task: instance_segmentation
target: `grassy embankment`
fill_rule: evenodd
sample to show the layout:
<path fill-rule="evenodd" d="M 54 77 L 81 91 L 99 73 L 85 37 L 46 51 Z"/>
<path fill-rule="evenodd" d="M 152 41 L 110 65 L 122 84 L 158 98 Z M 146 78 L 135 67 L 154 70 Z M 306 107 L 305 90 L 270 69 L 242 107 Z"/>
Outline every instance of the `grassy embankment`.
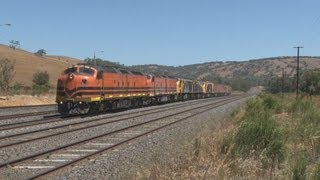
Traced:
<path fill-rule="evenodd" d="M 178 179 L 190 178 L 201 179 L 267 179 L 320 179 L 320 164 L 319 160 L 320 150 L 320 97 L 302 97 L 296 100 L 294 95 L 278 95 L 262 94 L 254 98 L 250 99 L 245 107 L 235 110 L 219 130 L 208 129 L 200 133 L 198 137 L 188 143 L 178 156 L 174 156 L 171 160 L 165 163 L 154 162 L 148 167 L 135 174 L 135 178 Z"/>

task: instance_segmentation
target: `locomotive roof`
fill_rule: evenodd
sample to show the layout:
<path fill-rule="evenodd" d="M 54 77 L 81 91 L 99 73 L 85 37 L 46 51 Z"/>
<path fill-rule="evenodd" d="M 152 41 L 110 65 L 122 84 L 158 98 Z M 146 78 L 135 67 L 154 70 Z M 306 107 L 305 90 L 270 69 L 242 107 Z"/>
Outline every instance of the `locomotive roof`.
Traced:
<path fill-rule="evenodd" d="M 84 63 L 79 63 L 76 65 L 82 66 L 80 65 L 86 66 L 91 68 L 95 68 L 96 70 L 101 71 L 112 73 L 126 74 L 141 75 L 147 76 L 150 75 L 156 77 L 164 78 L 181 79 L 181 78 L 171 76 L 148 73 L 145 73 L 135 70 L 121 68 L 110 66 L 95 66 Z M 191 79 L 190 81 L 192 81 Z"/>

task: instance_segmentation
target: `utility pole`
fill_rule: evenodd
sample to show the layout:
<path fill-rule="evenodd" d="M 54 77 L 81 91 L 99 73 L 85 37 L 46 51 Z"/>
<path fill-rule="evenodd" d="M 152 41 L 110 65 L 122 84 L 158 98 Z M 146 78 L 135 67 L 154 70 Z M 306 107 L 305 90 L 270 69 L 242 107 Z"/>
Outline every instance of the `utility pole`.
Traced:
<path fill-rule="evenodd" d="M 98 65 L 96 63 L 96 53 L 103 53 L 105 51 L 94 51 L 93 59 L 94 63 L 94 66 Z"/>
<path fill-rule="evenodd" d="M 300 48 L 304 48 L 301 46 L 296 46 L 298 47 L 293 47 L 297 49 L 297 71 L 296 69 L 297 73 L 296 86 L 296 98 L 298 98 L 299 94 L 299 52 Z"/>
<path fill-rule="evenodd" d="M 284 68 L 282 68 L 282 85 L 281 89 L 282 95 L 283 97 L 284 89 L 284 77 L 285 79 L 284 74 Z"/>

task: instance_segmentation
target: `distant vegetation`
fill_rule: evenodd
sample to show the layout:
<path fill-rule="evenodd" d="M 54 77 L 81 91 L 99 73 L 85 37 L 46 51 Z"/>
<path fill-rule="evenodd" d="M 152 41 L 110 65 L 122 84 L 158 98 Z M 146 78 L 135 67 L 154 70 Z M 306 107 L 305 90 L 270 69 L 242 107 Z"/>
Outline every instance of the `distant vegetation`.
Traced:
<path fill-rule="evenodd" d="M 299 90 L 310 95 L 319 95 L 320 93 L 320 69 L 315 69 L 311 70 L 306 70 L 302 72 L 300 79 L 299 86 Z M 265 84 L 269 91 L 273 93 L 286 92 L 294 92 L 296 89 L 296 77 L 286 77 L 282 78 L 278 77 L 279 78 L 274 78 L 269 80 L 268 84 Z"/>
<path fill-rule="evenodd" d="M 20 47 L 20 41 L 14 40 L 12 40 L 8 43 L 10 43 L 9 47 L 15 50 L 15 49 Z"/>
<path fill-rule="evenodd" d="M 106 60 L 105 60 L 98 58 L 95 59 L 91 58 L 87 58 L 83 60 L 85 61 L 84 62 L 89 65 L 93 65 L 91 66 L 95 65 L 104 67 L 107 66 L 111 67 L 124 68 L 128 68 L 125 65 L 121 64 L 118 62 L 113 62 Z"/>
<path fill-rule="evenodd" d="M 46 50 L 42 49 L 39 49 L 38 51 L 34 53 L 35 55 L 40 56 L 45 56 L 47 54 Z"/>
<path fill-rule="evenodd" d="M 275 57 L 259 59 L 255 59 L 247 61 L 225 61 L 227 62 L 219 61 L 215 61 L 197 64 L 173 67 L 175 66 L 167 66 L 151 64 L 143 65 L 130 66 L 130 68 L 149 73 L 164 75 L 189 79 L 195 79 L 214 82 L 217 83 L 223 83 L 231 85 L 234 90 L 246 91 L 252 87 L 257 86 L 265 86 L 272 92 L 280 92 L 282 89 L 286 92 L 293 92 L 295 88 L 294 84 L 296 72 L 296 57 L 292 56 L 283 56 L 279 57 Z M 310 70 L 320 68 L 320 57 L 316 56 L 301 56 L 300 67 L 301 65 L 301 90 L 306 92 L 312 90 L 315 83 L 314 81 L 312 86 L 308 81 L 305 85 L 303 81 L 308 79 L 303 79 L 304 73 Z M 283 88 L 282 85 L 282 69 L 286 70 Z"/>

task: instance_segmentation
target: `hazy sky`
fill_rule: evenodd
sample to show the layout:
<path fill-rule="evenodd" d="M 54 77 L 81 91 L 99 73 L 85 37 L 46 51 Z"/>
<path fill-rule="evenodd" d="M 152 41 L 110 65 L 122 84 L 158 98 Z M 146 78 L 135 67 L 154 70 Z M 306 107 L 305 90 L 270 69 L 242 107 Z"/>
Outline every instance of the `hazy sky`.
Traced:
<path fill-rule="evenodd" d="M 11 40 L 19 40 L 23 49 L 34 52 L 41 48 L 45 49 L 48 54 L 63 55 L 79 58 L 93 57 L 93 52 L 103 50 L 103 53 L 97 53 L 96 57 L 119 62 L 126 65 L 141 64 L 181 65 L 198 63 L 208 61 L 233 60 L 246 60 L 274 56 L 295 55 L 297 51 L 291 47 L 298 45 L 304 46 L 300 55 L 320 55 L 320 0 L 314 0 L 181 0 L 49 0 L 1 0 L 0 9 L 0 24 L 11 23 L 10 27 L 0 25 L 0 43 L 7 44 Z"/>

